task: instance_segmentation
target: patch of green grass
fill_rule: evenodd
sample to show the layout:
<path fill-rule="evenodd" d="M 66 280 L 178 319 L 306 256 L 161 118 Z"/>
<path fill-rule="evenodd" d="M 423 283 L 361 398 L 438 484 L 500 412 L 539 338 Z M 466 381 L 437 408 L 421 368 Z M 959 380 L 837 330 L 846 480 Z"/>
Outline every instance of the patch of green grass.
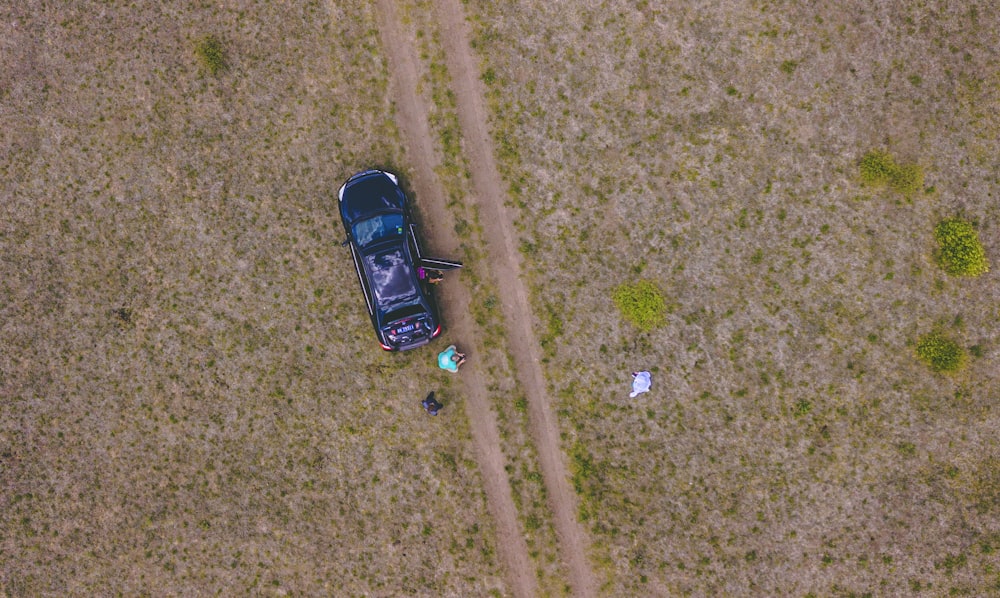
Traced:
<path fill-rule="evenodd" d="M 967 355 L 962 347 L 939 332 L 933 332 L 921 337 L 917 344 L 916 351 L 918 358 L 925 362 L 934 372 L 957 372 L 963 368 L 967 360 Z"/>
<path fill-rule="evenodd" d="M 939 563 L 935 563 L 936 568 L 944 568 L 947 574 L 951 575 L 955 569 L 963 567 L 967 564 L 967 558 L 965 554 L 959 554 L 955 555 L 949 554 Z"/>
<path fill-rule="evenodd" d="M 868 184 L 882 185 L 887 184 L 895 167 L 895 163 L 891 155 L 886 152 L 879 150 L 871 150 L 861 159 L 860 166 L 860 172 L 862 181 Z"/>
<path fill-rule="evenodd" d="M 575 492 L 582 498 L 579 506 L 578 519 L 582 521 L 588 521 L 598 512 L 602 493 L 601 466 L 582 443 L 577 442 L 571 449 L 570 473 Z"/>
<path fill-rule="evenodd" d="M 907 196 L 909 196 L 920 190 L 923 184 L 923 169 L 916 163 L 897 166 L 890 179 L 889 186 L 894 190 Z"/>
<path fill-rule="evenodd" d="M 793 413 L 795 417 L 800 417 L 808 414 L 812 409 L 811 402 L 805 399 L 800 399 L 796 404 L 794 408 Z"/>
<path fill-rule="evenodd" d="M 662 292 L 656 284 L 649 280 L 640 280 L 633 283 L 623 283 L 614 290 L 613 300 L 625 319 L 641 330 L 647 332 L 665 323 L 666 305 Z"/>
<path fill-rule="evenodd" d="M 968 480 L 968 485 L 964 489 L 978 513 L 991 514 L 1000 510 L 1000 459 L 993 457 L 989 457 L 976 465 Z M 994 536 L 994 543 L 989 549 L 989 553 L 995 550 L 996 542 L 1000 541 L 1000 537 Z"/>
<path fill-rule="evenodd" d="M 227 66 L 224 49 L 220 40 L 215 35 L 209 35 L 198 41 L 195 49 L 195 53 L 202 65 L 208 72 L 214 76 L 226 70 Z"/>
<path fill-rule="evenodd" d="M 860 174 L 863 182 L 870 185 L 886 185 L 894 190 L 907 196 L 911 195 L 922 188 L 923 182 L 923 169 L 918 163 L 898 165 L 890 153 L 882 150 L 870 150 L 860 161 Z"/>
<path fill-rule="evenodd" d="M 786 60 L 782 62 L 779 68 L 784 74 L 790 75 L 794 72 L 798 65 L 797 61 L 790 60 Z"/>
<path fill-rule="evenodd" d="M 976 277 L 989 271 L 989 267 L 983 247 L 972 224 L 958 218 L 942 220 L 935 228 L 935 238 L 939 244 L 939 248 L 936 254 L 937 261 L 946 272 L 951 275 Z"/>

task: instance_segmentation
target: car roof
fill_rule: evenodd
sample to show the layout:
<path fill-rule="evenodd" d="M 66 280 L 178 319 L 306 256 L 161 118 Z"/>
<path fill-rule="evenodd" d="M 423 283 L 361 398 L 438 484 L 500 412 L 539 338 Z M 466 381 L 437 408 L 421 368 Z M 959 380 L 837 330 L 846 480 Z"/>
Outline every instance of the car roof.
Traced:
<path fill-rule="evenodd" d="M 420 296 L 419 289 L 415 273 L 402 245 L 401 244 L 388 247 L 363 256 L 365 267 L 370 279 L 375 302 L 379 310 L 384 313 L 399 306 L 417 301 Z"/>
<path fill-rule="evenodd" d="M 375 172 L 371 174 L 349 182 L 345 187 L 341 201 L 341 213 L 348 222 L 353 222 L 360 218 L 380 212 L 390 210 L 401 210 L 404 206 L 405 198 L 400 188 L 386 174 L 379 172 Z"/>

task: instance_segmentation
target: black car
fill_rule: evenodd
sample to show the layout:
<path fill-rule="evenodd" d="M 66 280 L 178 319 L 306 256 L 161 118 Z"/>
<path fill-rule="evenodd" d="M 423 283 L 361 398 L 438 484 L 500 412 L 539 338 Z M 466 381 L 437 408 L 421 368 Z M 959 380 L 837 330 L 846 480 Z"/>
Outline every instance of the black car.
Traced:
<path fill-rule="evenodd" d="M 417 271 L 422 262 L 414 228 L 411 222 L 408 201 L 395 175 L 379 170 L 368 170 L 351 176 L 338 192 L 340 213 L 348 238 L 344 244 L 349 245 L 373 326 L 383 349 L 389 351 L 412 349 L 426 344 L 442 332 L 436 305 L 427 285 L 420 278 Z"/>

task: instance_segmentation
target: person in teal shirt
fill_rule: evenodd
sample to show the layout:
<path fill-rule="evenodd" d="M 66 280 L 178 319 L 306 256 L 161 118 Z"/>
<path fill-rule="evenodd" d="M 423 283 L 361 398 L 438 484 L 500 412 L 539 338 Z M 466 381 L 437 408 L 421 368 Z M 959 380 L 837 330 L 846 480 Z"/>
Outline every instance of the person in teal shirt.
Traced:
<path fill-rule="evenodd" d="M 466 358 L 465 354 L 457 352 L 455 345 L 451 345 L 438 355 L 438 363 L 439 367 L 452 373 L 456 373 L 461 365 L 463 364 Z"/>

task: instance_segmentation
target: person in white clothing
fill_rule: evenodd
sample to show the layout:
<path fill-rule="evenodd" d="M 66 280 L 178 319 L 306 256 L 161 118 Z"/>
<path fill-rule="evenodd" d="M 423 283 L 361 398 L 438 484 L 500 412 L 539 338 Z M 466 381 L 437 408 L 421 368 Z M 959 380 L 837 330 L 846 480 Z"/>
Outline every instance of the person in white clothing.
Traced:
<path fill-rule="evenodd" d="M 647 371 L 639 371 L 637 372 L 632 372 L 633 381 L 632 386 L 632 391 L 629 396 L 634 399 L 639 394 L 649 391 L 651 386 L 651 374 Z"/>

